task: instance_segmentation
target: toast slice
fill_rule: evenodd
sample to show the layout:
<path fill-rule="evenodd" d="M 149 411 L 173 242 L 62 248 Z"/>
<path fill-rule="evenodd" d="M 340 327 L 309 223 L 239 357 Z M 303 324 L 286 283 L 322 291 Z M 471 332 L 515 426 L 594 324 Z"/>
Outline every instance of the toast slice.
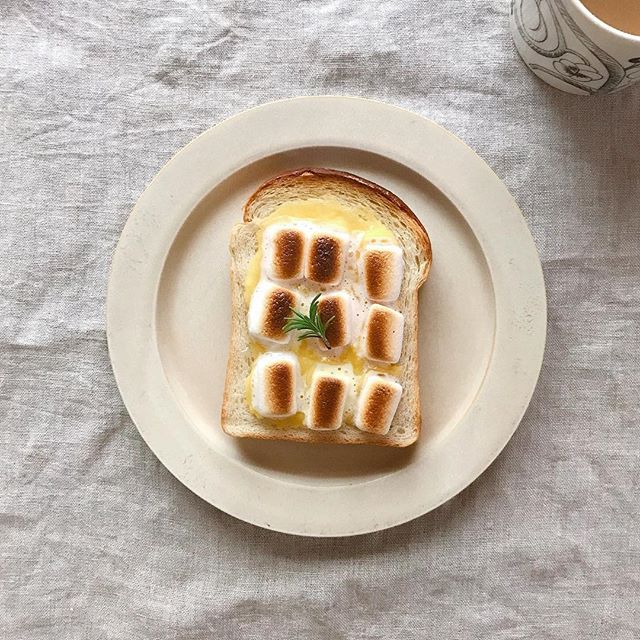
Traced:
<path fill-rule="evenodd" d="M 413 444 L 420 434 L 421 418 L 417 345 L 418 341 L 418 290 L 426 279 L 432 262 L 431 246 L 428 234 L 419 220 L 404 202 L 387 190 L 358 176 L 329 169 L 307 168 L 280 175 L 261 185 L 244 206 L 244 221 L 233 228 L 230 241 L 232 298 L 231 311 L 232 331 L 222 411 L 222 427 L 227 434 L 235 437 L 315 443 L 358 444 L 403 447 Z M 402 356 L 393 371 L 403 388 L 402 396 L 388 432 L 384 435 L 361 431 L 354 425 L 344 423 L 339 429 L 328 431 L 312 430 L 302 426 L 283 426 L 275 421 L 259 417 L 248 407 L 246 385 L 251 373 L 255 355 L 249 347 L 252 339 L 247 328 L 248 305 L 245 294 L 245 282 L 253 259 L 258 249 L 259 222 L 288 200 L 332 199 L 348 207 L 365 207 L 394 234 L 403 251 L 404 268 L 400 296 L 393 306 L 405 316 Z"/>

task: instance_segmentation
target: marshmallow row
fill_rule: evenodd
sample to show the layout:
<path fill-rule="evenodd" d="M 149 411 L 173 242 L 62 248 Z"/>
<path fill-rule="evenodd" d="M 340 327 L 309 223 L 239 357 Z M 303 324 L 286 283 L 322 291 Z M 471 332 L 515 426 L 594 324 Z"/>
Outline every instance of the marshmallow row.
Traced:
<path fill-rule="evenodd" d="M 350 242 L 350 235 L 341 231 L 320 227 L 306 223 L 272 224 L 264 231 L 262 269 L 270 280 L 286 283 L 306 279 L 317 284 L 327 286 L 338 286 L 343 280 Z M 403 275 L 403 255 L 401 247 L 381 241 L 373 241 L 366 245 L 360 256 L 359 267 L 367 298 L 375 302 L 392 303 L 399 297 Z"/>
<path fill-rule="evenodd" d="M 266 344 L 288 344 L 292 337 L 283 330 L 287 320 L 292 314 L 291 309 L 305 311 L 301 296 L 293 291 L 263 280 L 255 289 L 249 305 L 248 320 L 248 328 L 252 337 Z M 387 364 L 397 363 L 401 355 L 403 342 L 404 316 L 398 311 L 376 303 L 370 306 L 364 321 L 361 348 L 362 355 L 369 360 Z M 346 346 L 352 342 L 352 302 L 348 294 L 343 291 L 325 293 L 319 300 L 318 313 L 325 323 L 334 318 L 327 326 L 327 338 L 332 348 Z M 317 340 L 319 349 L 327 349 Z"/>
<path fill-rule="evenodd" d="M 260 355 L 256 360 L 252 375 L 252 402 L 254 410 L 260 415 L 267 418 L 285 418 L 293 415 L 299 410 L 302 381 L 298 359 L 291 352 L 268 352 Z M 313 430 L 338 430 L 342 425 L 351 387 L 351 377 L 340 372 L 318 369 L 313 374 L 307 396 L 308 406 L 304 422 L 306 427 Z M 355 409 L 355 426 L 362 431 L 382 435 L 388 432 L 398 407 L 402 393 L 402 387 L 393 376 L 369 371 L 363 378 Z"/>
<path fill-rule="evenodd" d="M 307 224 L 274 224 L 266 228 L 263 238 L 263 258 L 262 269 L 269 279 L 281 282 L 296 282 L 304 278 L 317 284 L 327 286 L 338 286 L 343 280 L 350 240 L 349 235 L 340 231 L 327 229 Z"/>

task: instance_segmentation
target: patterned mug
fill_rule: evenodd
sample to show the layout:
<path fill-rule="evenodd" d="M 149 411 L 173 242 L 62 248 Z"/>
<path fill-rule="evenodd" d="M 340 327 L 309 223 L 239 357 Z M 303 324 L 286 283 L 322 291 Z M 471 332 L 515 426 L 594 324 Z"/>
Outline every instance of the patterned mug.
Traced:
<path fill-rule="evenodd" d="M 640 81 L 640 36 L 628 34 L 612 27 L 591 14 L 579 0 L 512 0 L 510 22 L 515 45 L 521 57 L 530 70 L 547 83 L 566 92 L 583 95 L 608 93 L 621 90 Z"/>

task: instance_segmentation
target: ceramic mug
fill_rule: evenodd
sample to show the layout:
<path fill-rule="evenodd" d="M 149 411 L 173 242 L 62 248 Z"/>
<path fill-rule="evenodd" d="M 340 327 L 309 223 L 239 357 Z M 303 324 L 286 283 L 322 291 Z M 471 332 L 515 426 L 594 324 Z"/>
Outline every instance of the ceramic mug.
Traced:
<path fill-rule="evenodd" d="M 596 17 L 578 0 L 512 0 L 510 21 L 512 33 L 517 50 L 529 69 L 548 84 L 567 92 L 584 95 L 602 94 L 620 90 L 640 81 L 640 36 L 629 34 L 612 27 Z"/>

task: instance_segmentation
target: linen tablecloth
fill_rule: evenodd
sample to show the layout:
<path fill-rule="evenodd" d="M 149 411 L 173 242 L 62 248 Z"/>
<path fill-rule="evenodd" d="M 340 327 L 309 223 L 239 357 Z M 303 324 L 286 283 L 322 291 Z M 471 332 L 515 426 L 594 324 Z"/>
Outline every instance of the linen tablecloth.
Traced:
<path fill-rule="evenodd" d="M 508 32 L 507 0 L 469 0 L 457 2 L 335 0 L 218 2 L 199 0 L 4 0 L 0 12 L 0 637 L 9 639 L 392 638 L 558 638 L 631 640 L 640 636 L 640 407 L 640 88 L 602 98 L 579 98 L 554 91 L 529 74 L 517 57 Z M 166 471 L 142 441 L 123 406 L 109 364 L 105 334 L 105 292 L 112 250 L 134 201 L 161 166 L 189 140 L 226 116 L 268 100 L 306 94 L 342 94 L 372 97 L 411 109 L 439 122 L 472 146 L 505 182 L 524 212 L 543 260 L 549 303 L 548 345 L 538 389 L 518 432 L 494 465 L 466 491 L 435 512 L 393 530 L 351 539 L 302 539 L 261 530 L 227 516 L 197 498 Z"/>

